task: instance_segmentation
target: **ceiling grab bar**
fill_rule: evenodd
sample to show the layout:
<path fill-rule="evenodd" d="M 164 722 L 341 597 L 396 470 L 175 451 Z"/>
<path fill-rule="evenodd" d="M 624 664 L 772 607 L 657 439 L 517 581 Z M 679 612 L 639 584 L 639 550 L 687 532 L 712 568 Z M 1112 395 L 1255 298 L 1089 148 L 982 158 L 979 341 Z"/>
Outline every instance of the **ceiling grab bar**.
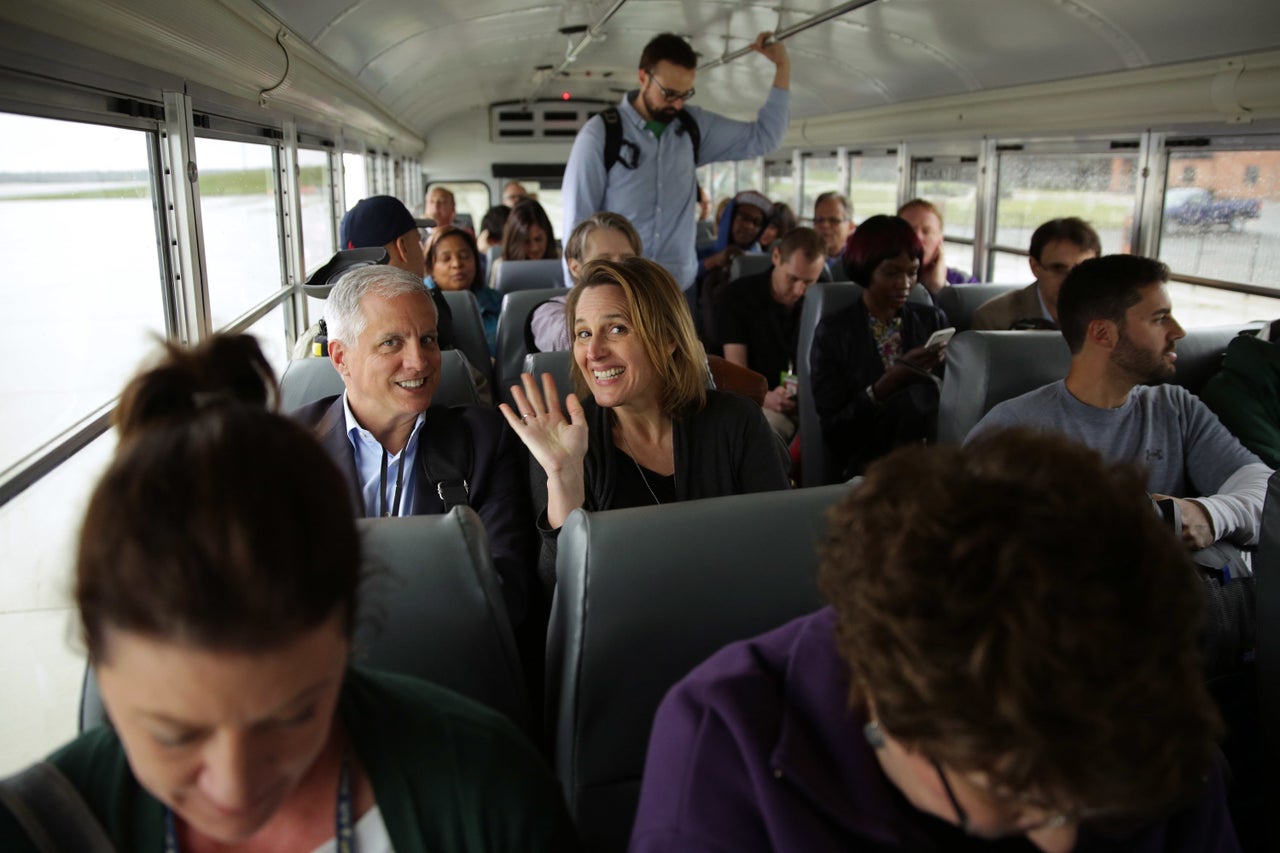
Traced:
<path fill-rule="evenodd" d="M 770 43 L 784 40 L 792 36 L 845 14 L 873 3 L 878 0 L 852 0 L 815 15 L 792 26 L 774 33 L 770 40 Z M 700 72 L 729 62 L 752 52 L 752 47 L 746 46 L 701 65 L 696 69 Z"/>

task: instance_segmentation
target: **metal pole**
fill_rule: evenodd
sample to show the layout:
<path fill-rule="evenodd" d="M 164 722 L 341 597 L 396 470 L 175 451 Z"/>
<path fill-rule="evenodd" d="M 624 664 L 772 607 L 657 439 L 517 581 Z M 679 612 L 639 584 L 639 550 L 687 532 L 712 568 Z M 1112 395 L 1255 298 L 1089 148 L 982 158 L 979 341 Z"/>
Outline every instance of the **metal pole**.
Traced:
<path fill-rule="evenodd" d="M 574 61 L 584 48 L 601 35 L 599 31 L 621 8 L 628 0 L 617 0 L 614 4 L 597 22 L 590 26 L 583 38 L 570 50 L 555 73 L 557 75 L 564 71 Z"/>
<path fill-rule="evenodd" d="M 782 41 L 792 36 L 833 19 L 847 13 L 871 4 L 877 0 L 853 0 L 816 15 L 790 27 L 773 34 L 771 42 Z M 731 61 L 753 52 L 751 47 L 745 47 L 727 54 L 698 67 L 697 71 L 703 71 Z"/>

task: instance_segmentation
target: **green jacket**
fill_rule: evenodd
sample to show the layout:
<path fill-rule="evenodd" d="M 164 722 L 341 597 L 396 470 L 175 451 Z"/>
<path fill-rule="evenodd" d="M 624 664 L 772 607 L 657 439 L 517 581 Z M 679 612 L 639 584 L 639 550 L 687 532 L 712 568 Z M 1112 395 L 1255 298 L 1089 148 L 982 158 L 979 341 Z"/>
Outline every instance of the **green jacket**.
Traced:
<path fill-rule="evenodd" d="M 343 686 L 337 710 L 369 779 L 396 853 L 424 851 L 577 851 L 580 847 L 558 783 L 531 744 L 501 715 L 436 685 L 403 676 L 351 669 Z M 120 740 L 108 725 L 87 732 L 49 758 L 82 793 L 119 851 L 161 853 L 164 843 L 163 806 L 138 785 L 131 773 Z M 10 813 L 0 806 L 0 851 L 31 851 L 35 849 Z"/>
<path fill-rule="evenodd" d="M 1280 345 L 1252 335 L 1239 335 L 1229 343 L 1221 370 L 1206 383 L 1200 397 L 1244 446 L 1256 454 L 1273 469 L 1280 465 Z"/>

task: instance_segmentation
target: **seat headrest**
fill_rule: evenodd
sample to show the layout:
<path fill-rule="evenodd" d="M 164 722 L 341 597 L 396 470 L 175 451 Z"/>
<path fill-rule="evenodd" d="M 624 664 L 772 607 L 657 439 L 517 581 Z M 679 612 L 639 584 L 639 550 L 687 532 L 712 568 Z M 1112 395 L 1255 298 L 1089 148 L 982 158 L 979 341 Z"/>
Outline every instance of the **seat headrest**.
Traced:
<path fill-rule="evenodd" d="M 390 259 L 388 252 L 383 246 L 342 250 L 336 252 L 328 262 L 312 274 L 303 286 L 304 292 L 309 296 L 320 299 L 327 298 L 333 287 L 343 274 L 353 268 L 368 265 L 388 264 Z"/>

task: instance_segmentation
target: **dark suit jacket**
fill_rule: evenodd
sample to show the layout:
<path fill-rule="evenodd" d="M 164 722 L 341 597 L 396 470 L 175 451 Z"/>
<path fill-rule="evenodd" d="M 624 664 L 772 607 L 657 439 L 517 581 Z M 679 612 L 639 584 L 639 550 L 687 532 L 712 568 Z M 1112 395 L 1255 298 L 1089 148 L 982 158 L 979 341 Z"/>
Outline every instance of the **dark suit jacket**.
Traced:
<path fill-rule="evenodd" d="M 535 526 L 526 473 L 528 465 L 524 447 L 497 412 L 478 406 L 430 407 L 419 438 L 416 485 L 413 501 L 415 514 L 443 514 L 445 507 L 437 491 L 437 484 L 427 476 L 424 448 L 428 445 L 471 448 L 470 460 L 453 460 L 469 484 L 469 505 L 477 512 L 486 530 L 494 565 L 503 582 L 503 593 L 513 625 L 520 625 L 530 605 L 530 595 L 538 596 L 535 572 L 540 543 Z M 356 516 L 364 514 L 351 442 L 347 435 L 341 395 L 313 402 L 292 413 L 292 417 L 315 430 L 323 446 L 341 470 L 350 487 L 349 497 Z M 468 434 L 458 441 L 457 430 Z"/>

